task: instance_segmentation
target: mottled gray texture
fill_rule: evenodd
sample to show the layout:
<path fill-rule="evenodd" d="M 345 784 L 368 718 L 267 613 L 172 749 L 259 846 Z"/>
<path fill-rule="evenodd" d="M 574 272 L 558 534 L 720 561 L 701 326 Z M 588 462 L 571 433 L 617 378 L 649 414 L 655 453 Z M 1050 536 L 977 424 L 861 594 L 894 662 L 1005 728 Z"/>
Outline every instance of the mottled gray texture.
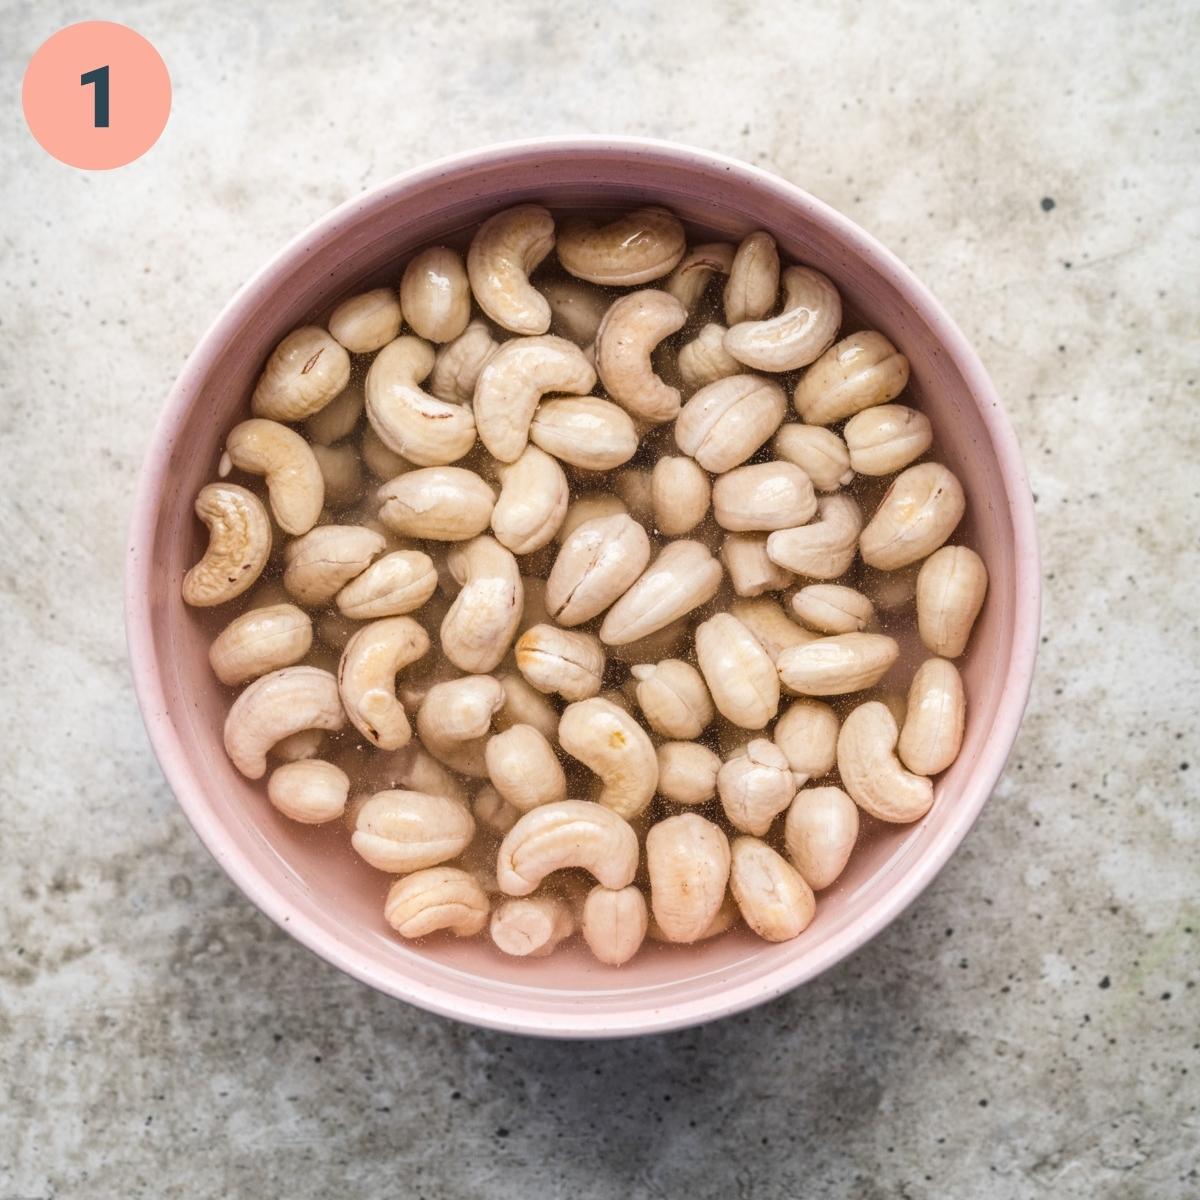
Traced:
<path fill-rule="evenodd" d="M 0 965 L 0 1197 L 217 1197 L 226 1195 L 488 1197 L 1181 1197 L 1197 1194 L 1200 1124 L 1197 749 L 1197 278 L 1196 5 L 899 3 L 469 4 L 262 5 L 178 2 L 108 5 L 159 45 L 175 80 L 175 111 L 161 144 L 141 162 L 111 174 L 76 173 L 47 158 L 28 138 L 15 100 L 25 60 L 55 27 L 101 13 L 80 3 L 5 4 L 0 129 L 4 226 L 0 424 L 4 721 Z M 298 229 L 362 187 L 435 156 L 502 138 L 576 130 L 676 137 L 766 164 L 847 212 L 897 250 L 941 296 L 983 353 L 1022 436 L 1038 495 L 1047 585 L 1044 646 L 1031 711 L 1003 784 L 959 855 L 904 917 L 849 962 L 762 1010 L 688 1033 L 619 1044 L 544 1044 L 466 1029 L 373 994 L 310 957 L 240 899 L 185 825 L 150 754 L 129 688 L 120 621 L 121 558 L 133 479 L 160 403 L 183 358 L 230 292 Z"/>

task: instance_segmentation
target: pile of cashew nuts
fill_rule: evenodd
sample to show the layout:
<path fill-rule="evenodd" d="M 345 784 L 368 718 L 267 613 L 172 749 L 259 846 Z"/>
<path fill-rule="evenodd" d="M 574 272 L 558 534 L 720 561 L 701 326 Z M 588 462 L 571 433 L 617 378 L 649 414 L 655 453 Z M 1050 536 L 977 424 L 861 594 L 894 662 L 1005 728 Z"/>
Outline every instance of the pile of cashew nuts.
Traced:
<path fill-rule="evenodd" d="M 933 778 L 958 756 L 966 712 L 958 667 L 986 595 L 987 569 L 972 548 L 947 543 L 965 513 L 964 491 L 952 471 L 927 457 L 934 436 L 926 415 L 895 401 L 908 384 L 909 362 L 879 331 L 841 332 L 842 304 L 833 282 L 809 266 L 783 265 L 771 234 L 753 231 L 738 244 L 691 244 L 675 215 L 655 206 L 598 221 L 523 204 L 483 221 L 465 251 L 436 245 L 412 256 L 398 285 L 355 294 L 275 347 L 195 509 L 210 543 L 181 586 L 191 606 L 241 605 L 210 647 L 214 675 L 235 694 L 223 732 L 229 759 L 291 820 L 313 824 L 345 821 L 353 848 L 368 866 L 395 876 L 382 915 L 402 938 L 483 932 L 507 955 L 545 955 L 578 931 L 600 963 L 626 963 L 646 939 L 691 944 L 743 922 L 768 941 L 796 938 L 814 919 L 816 894 L 838 880 L 865 826 L 918 821 L 934 802 Z"/>

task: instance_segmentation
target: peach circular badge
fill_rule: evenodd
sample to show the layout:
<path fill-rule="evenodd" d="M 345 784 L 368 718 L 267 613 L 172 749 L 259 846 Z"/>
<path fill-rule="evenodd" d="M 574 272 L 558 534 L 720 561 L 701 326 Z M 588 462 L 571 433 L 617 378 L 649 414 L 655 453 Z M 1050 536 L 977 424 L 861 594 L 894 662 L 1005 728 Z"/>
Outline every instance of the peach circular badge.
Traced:
<path fill-rule="evenodd" d="M 171 84 L 167 68 L 155 48 L 142 36 L 124 25 L 106 21 L 88 21 L 69 26 L 52 35 L 34 54 L 23 77 L 22 100 L 24 115 L 34 137 L 47 152 L 67 165 L 90 170 L 105 170 L 122 166 L 140 157 L 155 144 L 165 127 L 171 108 Z"/>

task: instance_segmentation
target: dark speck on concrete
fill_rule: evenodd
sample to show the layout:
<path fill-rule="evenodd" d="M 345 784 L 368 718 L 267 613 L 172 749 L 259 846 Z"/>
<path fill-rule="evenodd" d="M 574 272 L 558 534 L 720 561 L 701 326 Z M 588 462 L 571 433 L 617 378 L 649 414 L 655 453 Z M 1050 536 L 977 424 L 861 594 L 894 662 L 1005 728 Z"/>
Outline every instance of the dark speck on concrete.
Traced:
<path fill-rule="evenodd" d="M 1041 207 L 1044 212 L 1049 212 L 1055 208 L 1056 204 L 1053 198 L 1046 196 L 1041 199 Z"/>
<path fill-rule="evenodd" d="M 1099 985 L 1100 989 L 1108 989 L 1111 985 L 1110 977 L 1106 975 L 1100 980 Z"/>

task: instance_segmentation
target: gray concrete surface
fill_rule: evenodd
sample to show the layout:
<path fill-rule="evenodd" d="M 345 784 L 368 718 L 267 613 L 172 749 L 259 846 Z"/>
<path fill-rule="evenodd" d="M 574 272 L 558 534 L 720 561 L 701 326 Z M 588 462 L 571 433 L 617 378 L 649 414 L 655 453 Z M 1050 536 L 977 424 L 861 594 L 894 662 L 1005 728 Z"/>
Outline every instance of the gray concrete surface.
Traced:
<path fill-rule="evenodd" d="M 1106 1197 L 1163 1200 L 1200 1194 L 1198 700 L 1197 119 L 1196 4 L 706 3 L 345 4 L 117 3 L 105 9 L 155 41 L 174 75 L 175 111 L 159 147 L 113 174 L 80 174 L 47 159 L 28 137 L 15 99 L 27 56 L 54 28 L 98 13 L 78 3 L 5 4 L 0 118 L 3 209 L 0 396 L 3 790 L 0 818 L 0 1197 L 696 1197 Z M 1023 438 L 1038 496 L 1047 589 L 1041 669 L 1028 720 L 1002 785 L 964 847 L 933 887 L 885 934 L 823 979 L 759 1011 L 691 1032 L 620 1044 L 543 1044 L 467 1029 L 374 995 L 308 956 L 239 897 L 185 826 L 150 754 L 127 680 L 118 595 L 130 491 L 154 417 L 183 358 L 230 292 L 295 231 L 356 190 L 436 155 L 507 137 L 565 131 L 616 131 L 679 138 L 763 163 L 840 207 L 897 250 L 940 295 L 981 349 Z"/>

